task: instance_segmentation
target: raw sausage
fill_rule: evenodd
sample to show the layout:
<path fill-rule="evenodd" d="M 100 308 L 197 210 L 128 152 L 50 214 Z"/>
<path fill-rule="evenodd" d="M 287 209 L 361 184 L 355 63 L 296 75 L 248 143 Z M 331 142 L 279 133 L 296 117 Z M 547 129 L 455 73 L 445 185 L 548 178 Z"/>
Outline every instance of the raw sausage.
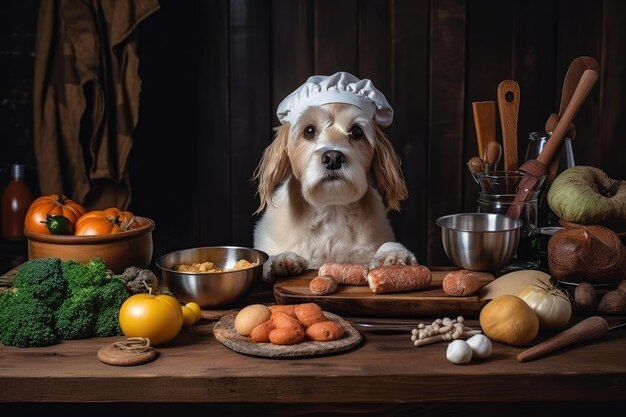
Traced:
<path fill-rule="evenodd" d="M 365 265 L 353 263 L 324 263 L 318 271 L 320 276 L 326 275 L 331 276 L 336 280 L 338 284 L 347 285 L 359 285 L 364 286 L 368 284 L 367 277 L 368 269 Z"/>
<path fill-rule="evenodd" d="M 337 283 L 336 279 L 328 275 L 323 276 L 318 276 L 314 278 L 310 281 L 309 288 L 311 292 L 317 295 L 328 295 L 334 293 L 337 289 Z"/>
<path fill-rule="evenodd" d="M 431 271 L 425 266 L 421 265 L 391 265 L 375 268 L 369 271 L 367 278 L 371 290 L 375 293 L 382 293 L 403 292 L 428 288 L 430 286 L 432 279 Z"/>
<path fill-rule="evenodd" d="M 453 296 L 467 296 L 475 293 L 482 287 L 481 283 L 478 277 L 470 270 L 459 270 L 457 271 L 452 271 L 445 276 L 442 282 L 443 291 L 448 295 Z"/>

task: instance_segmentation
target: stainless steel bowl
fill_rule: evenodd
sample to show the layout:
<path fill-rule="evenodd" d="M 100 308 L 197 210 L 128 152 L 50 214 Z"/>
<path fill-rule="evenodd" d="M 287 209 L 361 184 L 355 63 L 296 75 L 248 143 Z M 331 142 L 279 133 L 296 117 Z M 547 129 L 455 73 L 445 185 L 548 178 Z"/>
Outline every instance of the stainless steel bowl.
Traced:
<path fill-rule="evenodd" d="M 517 252 L 520 236 L 520 231 L 523 221 L 502 214 L 484 213 L 460 213 L 443 216 L 437 219 L 436 223 L 441 227 L 441 234 L 444 250 L 450 260 L 459 268 L 481 271 L 497 271 L 511 262 Z"/>
<path fill-rule="evenodd" d="M 202 247 L 180 250 L 164 255 L 157 259 L 156 264 L 161 270 L 162 276 L 167 287 L 178 300 L 184 303 L 194 301 L 204 308 L 215 308 L 231 305 L 248 294 L 254 282 L 261 277 L 263 265 L 268 259 L 268 254 L 252 248 L 229 246 L 215 246 L 213 247 Z M 209 272 L 205 273 L 181 272 L 176 270 L 178 265 L 200 263 L 209 261 L 219 268 L 232 268 L 235 263 L 242 259 L 258 264 L 252 268 L 223 272 Z"/>

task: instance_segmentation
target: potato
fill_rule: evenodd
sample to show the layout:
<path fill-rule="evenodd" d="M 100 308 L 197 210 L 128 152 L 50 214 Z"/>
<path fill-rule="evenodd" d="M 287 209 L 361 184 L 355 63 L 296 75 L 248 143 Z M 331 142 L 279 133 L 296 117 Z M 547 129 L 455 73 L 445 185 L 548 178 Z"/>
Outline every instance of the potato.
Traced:
<path fill-rule="evenodd" d="M 295 344 L 301 341 L 304 337 L 304 332 L 301 326 L 297 329 L 287 328 L 277 328 L 273 330 L 269 333 L 269 339 L 273 344 L 280 345 L 290 345 Z"/>
<path fill-rule="evenodd" d="M 255 304 L 244 307 L 242 310 L 240 310 L 235 319 L 234 325 L 236 332 L 243 336 L 249 336 L 253 329 L 259 325 L 269 320 L 271 316 L 271 312 L 267 306 L 260 304 Z"/>
<path fill-rule="evenodd" d="M 626 314 L 626 293 L 619 290 L 612 290 L 603 295 L 599 302 L 598 307 L 598 311 L 603 314 Z"/>
<path fill-rule="evenodd" d="M 296 305 L 273 305 L 269 307 L 269 308 L 272 313 L 279 312 L 286 314 L 291 317 L 296 318 L 295 309 Z"/>
<path fill-rule="evenodd" d="M 275 328 L 282 328 L 293 329 L 302 328 L 302 325 L 297 318 L 292 317 L 279 311 L 272 313 L 270 318 Z"/>
<path fill-rule="evenodd" d="M 574 292 L 574 305 L 578 311 L 585 312 L 592 312 L 596 309 L 597 301 L 598 297 L 595 288 L 589 283 L 585 282 L 581 282 L 576 288 Z"/>
<path fill-rule="evenodd" d="M 306 303 L 298 305 L 295 309 L 295 311 L 297 318 L 302 324 L 306 328 L 310 326 L 315 323 L 322 321 L 326 321 L 327 319 L 322 310 L 317 304 L 313 303 Z"/>
<path fill-rule="evenodd" d="M 270 342 L 269 336 L 270 332 L 275 329 L 275 327 L 270 319 L 269 320 L 255 327 L 250 334 L 250 339 L 257 343 Z"/>
<path fill-rule="evenodd" d="M 318 322 L 308 327 L 305 332 L 306 336 L 315 341 L 330 341 L 340 339 L 344 333 L 344 329 L 342 325 L 330 320 Z"/>

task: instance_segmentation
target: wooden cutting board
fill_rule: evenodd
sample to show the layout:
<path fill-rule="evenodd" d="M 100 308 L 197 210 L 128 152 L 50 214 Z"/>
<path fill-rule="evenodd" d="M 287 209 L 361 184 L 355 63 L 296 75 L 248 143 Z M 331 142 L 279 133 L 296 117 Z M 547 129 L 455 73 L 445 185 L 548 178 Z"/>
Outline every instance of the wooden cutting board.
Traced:
<path fill-rule="evenodd" d="M 459 315 L 466 317 L 477 316 L 482 308 L 489 301 L 480 299 L 477 293 L 471 296 L 457 297 L 449 296 L 443 292 L 442 285 L 443 279 L 451 270 L 431 270 L 432 274 L 431 286 L 427 289 L 417 291 L 387 294 L 374 294 L 368 286 L 340 286 L 335 294 L 327 295 L 316 295 L 309 290 L 309 283 L 317 274 L 317 270 L 310 270 L 299 276 L 281 279 L 274 284 L 273 291 L 277 304 L 297 304 L 311 302 L 317 303 L 323 310 L 347 316 L 412 317 L 455 317 Z M 484 286 L 495 279 L 492 274 L 484 272 L 476 272 Z"/>

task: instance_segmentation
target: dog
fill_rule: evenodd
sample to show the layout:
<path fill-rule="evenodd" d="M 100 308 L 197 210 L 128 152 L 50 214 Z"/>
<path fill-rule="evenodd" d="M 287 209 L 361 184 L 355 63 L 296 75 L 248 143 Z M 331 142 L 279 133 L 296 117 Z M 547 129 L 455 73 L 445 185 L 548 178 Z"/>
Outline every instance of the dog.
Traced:
<path fill-rule="evenodd" d="M 298 275 L 308 268 L 318 268 L 326 262 L 366 264 L 371 268 L 393 264 L 418 264 L 415 255 L 396 241 L 387 214 L 387 210 L 399 210 L 401 201 L 407 198 L 407 190 L 401 170 L 400 159 L 379 125 L 389 121 L 391 108 L 382 94 L 367 80 L 360 80 L 348 73 L 338 73 L 329 77 L 319 76 L 313 77 L 280 104 L 278 114 L 283 124 L 277 128 L 273 141 L 265 150 L 253 176 L 258 185 L 260 205 L 256 213 L 263 213 L 254 228 L 254 247 L 267 253 L 271 257 L 264 266 L 263 279 L 269 283 L 282 276 Z M 318 83 L 309 91 L 302 91 L 312 79 Z"/>

